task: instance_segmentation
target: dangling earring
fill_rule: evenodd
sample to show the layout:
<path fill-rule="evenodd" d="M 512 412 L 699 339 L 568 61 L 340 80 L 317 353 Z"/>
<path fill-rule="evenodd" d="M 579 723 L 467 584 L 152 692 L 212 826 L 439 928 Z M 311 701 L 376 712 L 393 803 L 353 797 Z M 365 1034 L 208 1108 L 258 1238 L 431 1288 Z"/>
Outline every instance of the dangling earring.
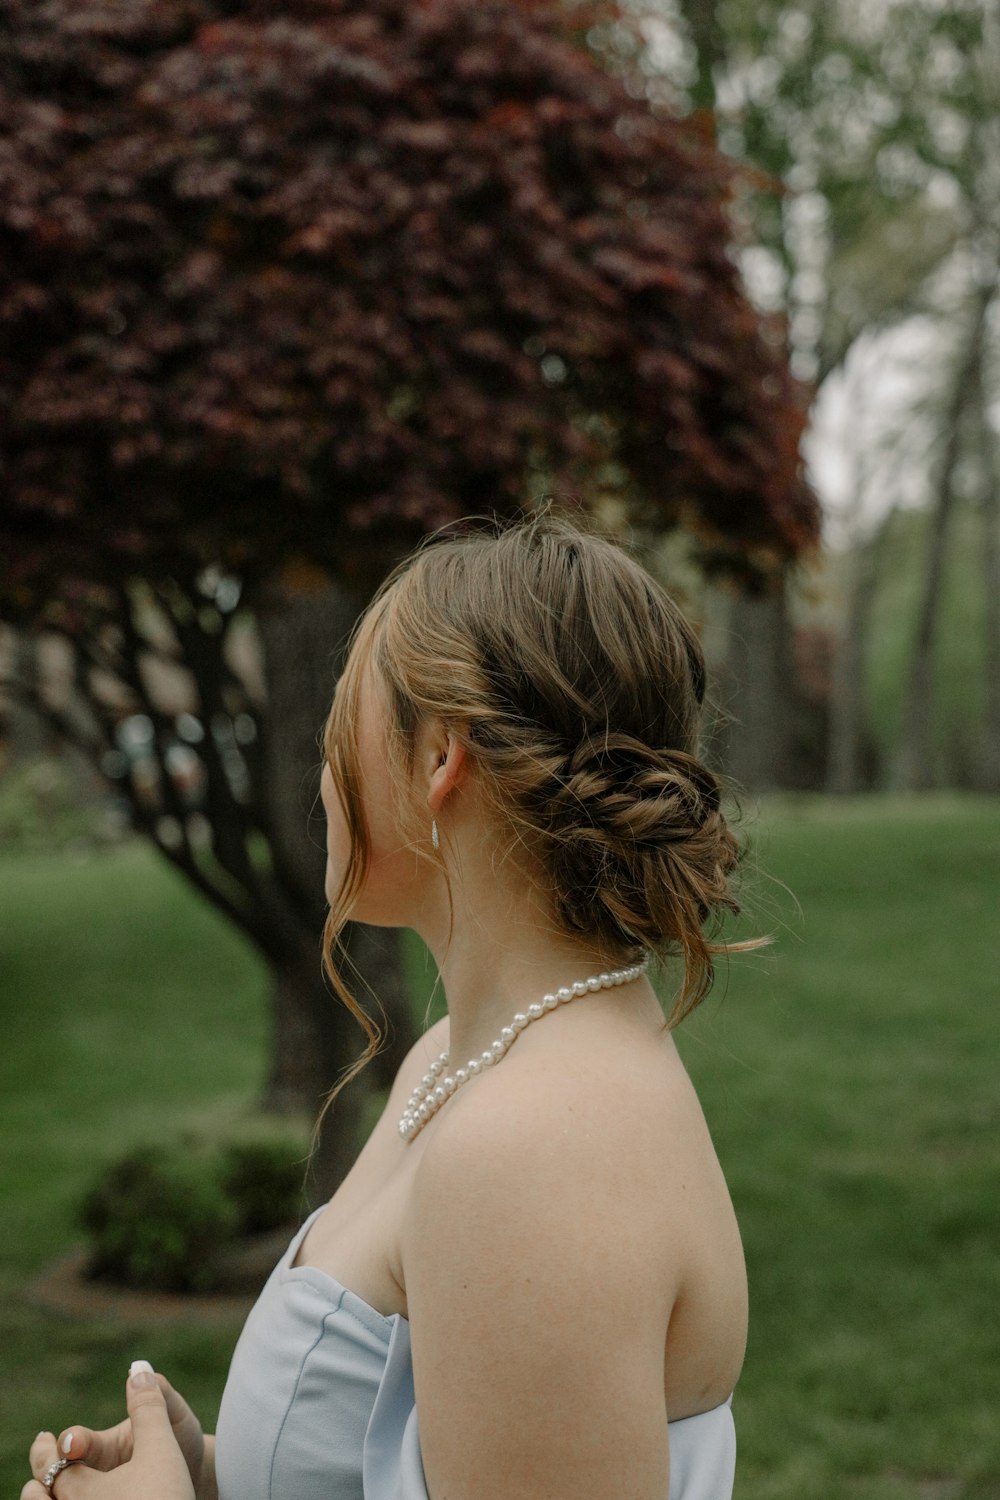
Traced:
<path fill-rule="evenodd" d="M 440 846 L 439 834 L 437 824 L 435 819 L 432 819 L 432 842 L 434 850 L 438 850 Z"/>

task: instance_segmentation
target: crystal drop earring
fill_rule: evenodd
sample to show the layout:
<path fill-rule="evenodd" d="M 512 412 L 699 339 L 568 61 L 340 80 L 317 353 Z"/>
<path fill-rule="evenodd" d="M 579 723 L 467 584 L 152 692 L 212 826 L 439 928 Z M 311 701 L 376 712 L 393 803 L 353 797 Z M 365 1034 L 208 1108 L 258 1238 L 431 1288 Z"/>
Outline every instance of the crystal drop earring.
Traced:
<path fill-rule="evenodd" d="M 440 846 L 439 834 L 437 824 L 435 819 L 432 819 L 432 842 L 434 850 L 438 850 Z"/>

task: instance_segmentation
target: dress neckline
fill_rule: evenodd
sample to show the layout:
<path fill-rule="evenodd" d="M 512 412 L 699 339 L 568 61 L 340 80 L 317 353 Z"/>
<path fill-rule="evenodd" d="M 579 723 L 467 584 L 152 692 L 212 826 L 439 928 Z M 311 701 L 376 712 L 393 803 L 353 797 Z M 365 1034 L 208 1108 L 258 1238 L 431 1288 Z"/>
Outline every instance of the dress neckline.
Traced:
<path fill-rule="evenodd" d="M 296 1232 L 278 1266 L 279 1280 L 305 1282 L 321 1293 L 332 1294 L 336 1303 L 382 1337 L 387 1338 L 397 1322 L 409 1323 L 402 1313 L 384 1314 L 329 1273 L 314 1265 L 292 1265 L 295 1257 L 309 1228 L 327 1205 L 322 1203 L 306 1219 Z"/>
<path fill-rule="evenodd" d="M 383 1314 L 329 1273 L 311 1265 L 294 1266 L 292 1262 L 310 1226 L 327 1205 L 323 1203 L 311 1213 L 295 1233 L 277 1268 L 280 1282 L 299 1281 L 310 1285 L 316 1290 L 329 1296 L 332 1290 L 334 1302 L 388 1343 L 396 1324 L 402 1324 L 409 1332 L 409 1320 L 401 1313 Z M 667 1419 L 669 1427 L 710 1417 L 732 1405 L 733 1392 L 717 1406 L 684 1418 Z"/>

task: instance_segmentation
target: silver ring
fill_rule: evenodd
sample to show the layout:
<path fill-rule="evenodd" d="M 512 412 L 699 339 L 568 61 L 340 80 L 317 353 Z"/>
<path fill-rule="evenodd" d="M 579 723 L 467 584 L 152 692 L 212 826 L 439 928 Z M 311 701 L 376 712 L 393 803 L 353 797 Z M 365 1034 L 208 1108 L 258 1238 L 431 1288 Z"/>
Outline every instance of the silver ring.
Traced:
<path fill-rule="evenodd" d="M 63 1469 L 77 1461 L 67 1458 L 60 1458 L 52 1463 L 41 1482 L 46 1491 L 55 1500 L 53 1489 L 54 1480 Z"/>

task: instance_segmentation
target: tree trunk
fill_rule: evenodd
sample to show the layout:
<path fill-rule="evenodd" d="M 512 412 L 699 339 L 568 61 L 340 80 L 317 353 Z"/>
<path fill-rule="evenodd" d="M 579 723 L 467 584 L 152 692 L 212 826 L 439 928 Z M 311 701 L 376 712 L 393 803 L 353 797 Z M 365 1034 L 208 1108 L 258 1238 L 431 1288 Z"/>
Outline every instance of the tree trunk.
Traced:
<path fill-rule="evenodd" d="M 1000 482 L 997 471 L 997 451 L 984 411 L 981 420 L 984 486 L 981 513 L 982 535 L 982 559 L 984 590 L 985 672 L 985 695 L 981 748 L 977 784 L 983 791 L 1000 792 Z"/>
<path fill-rule="evenodd" d="M 681 10 L 689 30 L 696 57 L 696 78 L 691 91 L 692 102 L 696 110 L 714 112 L 716 105 L 715 71 L 725 61 L 724 39 L 718 18 L 716 0 L 682 0 Z"/>
<path fill-rule="evenodd" d="M 792 739 L 788 685 L 790 677 L 785 582 L 781 579 L 775 593 L 759 597 L 712 588 L 707 593 L 706 646 L 715 679 L 720 718 L 709 730 L 704 754 L 740 785 L 757 791 L 789 783 Z M 719 17 L 718 0 L 681 0 L 680 11 L 687 25 L 696 58 L 696 77 L 690 93 L 695 110 L 714 114 L 717 106 L 717 75 L 726 62 L 726 40 Z"/>
<path fill-rule="evenodd" d="M 360 1055 L 365 1041 L 362 1031 L 344 1006 L 330 993 L 311 955 L 303 955 L 299 962 L 292 959 L 275 973 L 275 988 L 285 993 L 289 1009 L 303 1035 L 309 1035 L 312 1063 L 307 1072 L 299 1075 L 306 1090 L 297 1105 L 315 1119 L 326 1096 L 346 1067 Z M 361 1130 L 373 1084 L 371 1070 L 366 1068 L 339 1093 L 334 1104 L 324 1115 L 315 1150 L 308 1163 L 307 1188 L 312 1207 L 330 1197 L 350 1170 L 362 1145 Z"/>
<path fill-rule="evenodd" d="M 992 285 L 977 291 L 969 332 L 960 358 L 944 425 L 945 441 L 938 482 L 923 591 L 920 604 L 903 715 L 900 744 L 893 775 L 893 785 L 900 790 L 923 790 L 933 785 L 933 710 L 932 677 L 933 653 L 949 533 L 956 497 L 955 476 L 961 449 L 965 413 L 976 385 L 982 348 L 985 316 L 994 291 Z"/>
<path fill-rule="evenodd" d="M 708 750 L 714 762 L 737 784 L 757 792 L 789 784 L 791 703 L 789 694 L 788 627 L 784 582 L 775 594 L 757 598 L 718 589 L 712 590 L 711 623 L 706 633 L 706 651 L 710 658 L 721 716 Z"/>
<path fill-rule="evenodd" d="M 889 526 L 888 516 L 876 535 L 866 544 L 859 543 L 847 564 L 850 572 L 843 630 L 837 645 L 832 673 L 826 791 L 835 794 L 852 794 L 867 785 L 864 769 L 866 734 L 865 680 L 866 652 L 870 616 L 884 560 Z"/>
<path fill-rule="evenodd" d="M 268 1070 L 261 1108 L 268 1113 L 294 1114 L 306 1111 L 314 1115 L 328 1083 L 323 1069 L 321 1040 L 322 1024 L 312 1007 L 303 1004 L 300 978 L 296 971 L 273 968 L 270 1003 L 271 1037 L 267 1064 Z"/>
<path fill-rule="evenodd" d="M 286 580 L 274 588 L 258 616 L 268 700 L 264 765 L 273 850 L 285 883 L 298 893 L 299 910 L 316 937 L 314 954 L 303 971 L 296 965 L 275 974 L 273 1052 L 265 1100 L 268 1107 L 313 1109 L 364 1047 L 363 1030 L 320 977 L 320 937 L 324 920 L 325 820 L 319 800 L 319 779 L 322 766 L 321 729 L 330 706 L 348 635 L 366 599 L 343 589 Z M 347 972 L 347 985 L 364 1005 L 368 988 L 377 996 L 392 1023 L 384 1052 L 340 1096 L 323 1132 L 316 1164 L 316 1182 L 331 1193 L 359 1150 L 358 1130 L 364 1097 L 375 1087 L 386 1087 L 415 1036 L 398 937 L 396 932 L 352 928 L 344 935 L 349 954 L 360 970 L 363 986 Z"/>

